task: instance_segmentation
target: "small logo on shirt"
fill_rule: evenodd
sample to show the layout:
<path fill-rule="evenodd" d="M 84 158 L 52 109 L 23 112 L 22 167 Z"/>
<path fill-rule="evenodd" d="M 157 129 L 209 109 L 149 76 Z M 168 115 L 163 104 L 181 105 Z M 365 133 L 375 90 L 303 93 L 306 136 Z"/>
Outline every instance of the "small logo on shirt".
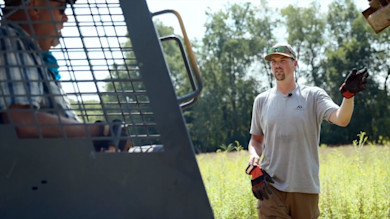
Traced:
<path fill-rule="evenodd" d="M 303 108 L 303 106 L 299 105 L 296 107 L 296 110 L 302 110 Z"/>

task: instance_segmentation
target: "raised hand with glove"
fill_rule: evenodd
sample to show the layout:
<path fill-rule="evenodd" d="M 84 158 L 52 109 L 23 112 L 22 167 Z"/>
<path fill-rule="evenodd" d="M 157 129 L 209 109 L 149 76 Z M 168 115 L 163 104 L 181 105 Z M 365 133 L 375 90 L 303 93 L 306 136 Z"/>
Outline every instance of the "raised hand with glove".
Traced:
<path fill-rule="evenodd" d="M 131 145 L 128 139 L 129 134 L 126 125 L 124 125 L 122 121 L 118 119 L 114 119 L 111 123 L 105 123 L 102 121 L 96 121 L 95 123 L 100 125 L 101 123 L 101 132 L 100 136 L 105 138 L 103 139 L 94 141 L 95 150 L 100 152 L 107 151 L 113 151 L 117 148 L 121 151 L 127 151 L 131 146 Z"/>
<path fill-rule="evenodd" d="M 346 78 L 345 81 L 340 88 L 340 91 L 342 95 L 346 98 L 350 98 L 352 97 L 359 92 L 364 90 L 367 80 L 367 78 L 369 75 L 367 71 L 367 68 L 364 68 L 358 71 L 358 70 L 354 68 L 349 74 Z"/>
<path fill-rule="evenodd" d="M 260 166 L 256 165 L 257 166 L 249 165 L 246 170 L 247 175 L 252 175 L 251 181 L 252 187 L 252 191 L 255 197 L 260 200 L 269 199 L 269 195 L 273 194 L 272 193 L 271 189 L 269 187 L 268 183 L 274 183 L 273 179 L 272 178 L 266 171 L 262 170 Z"/>

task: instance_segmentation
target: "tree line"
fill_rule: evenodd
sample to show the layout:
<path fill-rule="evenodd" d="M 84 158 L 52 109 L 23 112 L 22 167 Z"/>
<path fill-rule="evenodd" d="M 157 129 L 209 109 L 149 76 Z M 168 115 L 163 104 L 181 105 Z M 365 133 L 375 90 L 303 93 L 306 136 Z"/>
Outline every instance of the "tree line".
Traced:
<path fill-rule="evenodd" d="M 351 122 L 347 128 L 341 128 L 323 121 L 321 135 L 321 144 L 334 145 L 350 144 L 362 130 L 366 132 L 371 141 L 379 144 L 390 136 L 389 98 L 387 84 L 390 73 L 389 61 L 390 41 L 390 28 L 376 35 L 353 2 L 349 0 L 331 1 L 326 12 L 321 12 L 319 2 L 313 2 L 307 7 L 289 6 L 280 10 L 269 8 L 266 1 L 261 1 L 260 6 L 255 6 L 250 3 L 228 4 L 224 9 L 214 12 L 206 11 L 207 19 L 205 26 L 206 30 L 202 40 L 194 43 L 204 85 L 202 95 L 194 106 L 184 111 L 184 115 L 192 140 L 197 152 L 206 152 L 215 151 L 220 147 L 237 141 L 246 148 L 250 137 L 249 132 L 254 98 L 261 92 L 276 85 L 269 64 L 263 59 L 267 49 L 280 40 L 287 42 L 296 50 L 300 67 L 297 73 L 298 83 L 320 87 L 326 90 L 331 97 L 337 104 L 341 104 L 342 97 L 338 89 L 352 68 L 359 68 L 367 67 L 370 74 L 366 90 L 356 95 L 354 115 Z M 190 87 L 185 75 L 184 65 L 176 60 L 181 60 L 178 46 L 173 42 L 163 42 L 162 45 L 171 74 L 172 81 L 179 97 L 189 91 Z M 173 28 L 156 21 L 156 27 L 161 36 L 173 34 Z"/>

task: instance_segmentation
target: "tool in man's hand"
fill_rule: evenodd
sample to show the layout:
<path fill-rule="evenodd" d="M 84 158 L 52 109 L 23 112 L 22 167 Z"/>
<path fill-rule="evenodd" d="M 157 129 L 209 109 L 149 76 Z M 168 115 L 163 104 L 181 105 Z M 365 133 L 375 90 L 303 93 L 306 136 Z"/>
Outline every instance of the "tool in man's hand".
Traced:
<path fill-rule="evenodd" d="M 268 183 L 274 183 L 274 182 L 271 177 L 267 172 L 263 170 L 258 165 L 256 166 L 250 165 L 246 168 L 246 172 L 248 175 L 252 175 L 251 181 L 252 185 L 252 191 L 255 197 L 260 200 L 269 199 L 269 195 L 273 194 L 272 193 L 271 189 L 269 187 Z"/>

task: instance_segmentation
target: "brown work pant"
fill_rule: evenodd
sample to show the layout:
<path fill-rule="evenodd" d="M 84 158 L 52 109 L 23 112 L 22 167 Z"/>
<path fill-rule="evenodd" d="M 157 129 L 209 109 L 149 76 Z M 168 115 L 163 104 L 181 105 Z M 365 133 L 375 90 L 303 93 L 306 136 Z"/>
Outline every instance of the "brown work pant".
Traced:
<path fill-rule="evenodd" d="M 319 198 L 318 194 L 299 193 L 283 192 L 278 190 L 271 186 L 272 192 L 268 200 L 258 201 L 258 214 L 260 219 L 277 219 L 281 218 L 298 219 L 315 219 L 320 216 L 320 212 L 318 206 Z"/>

